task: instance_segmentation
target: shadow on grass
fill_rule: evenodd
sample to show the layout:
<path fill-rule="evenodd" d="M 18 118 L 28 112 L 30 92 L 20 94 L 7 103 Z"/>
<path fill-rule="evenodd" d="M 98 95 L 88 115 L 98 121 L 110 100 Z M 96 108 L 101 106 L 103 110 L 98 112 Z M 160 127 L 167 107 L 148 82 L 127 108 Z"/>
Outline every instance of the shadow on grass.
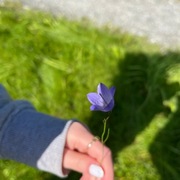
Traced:
<path fill-rule="evenodd" d="M 154 140 L 150 147 L 150 151 L 152 155 L 152 158 L 154 163 L 157 167 L 161 175 L 162 179 L 169 180 L 169 179 L 174 180 L 179 180 L 180 178 L 180 95 L 178 98 L 178 107 L 175 113 L 170 116 L 169 122 L 158 134 Z"/>
<path fill-rule="evenodd" d="M 149 55 L 141 53 L 137 54 L 130 53 L 125 56 L 124 60 L 119 63 L 119 75 L 114 78 L 112 85 L 116 86 L 116 93 L 115 95 L 116 105 L 108 122 L 111 132 L 108 142 L 106 143 L 111 149 L 113 153 L 113 158 L 116 159 L 117 154 L 124 148 L 133 143 L 136 136 L 147 127 L 155 115 L 162 113 L 168 116 L 172 114 L 171 109 L 163 104 L 164 100 L 167 100 L 176 95 L 179 90 L 180 90 L 179 83 L 168 83 L 168 73 L 170 68 L 180 65 L 180 55 L 175 53 L 169 53 L 165 55 L 161 55 L 157 54 L 153 55 Z M 150 149 L 154 163 L 163 179 L 172 179 L 173 176 L 180 180 L 180 158 L 175 158 L 180 156 L 180 140 L 179 142 L 180 134 L 180 120 L 178 118 L 178 114 L 180 115 L 179 109 L 171 119 L 167 126 L 156 138 Z M 89 118 L 88 125 L 94 134 L 101 134 L 103 130 L 99 128 L 102 121 L 106 116 L 102 113 L 98 112 L 93 112 L 91 117 Z M 159 158 L 160 154 L 162 158 L 160 163 Z M 166 150 L 168 146 L 170 150 Z"/>

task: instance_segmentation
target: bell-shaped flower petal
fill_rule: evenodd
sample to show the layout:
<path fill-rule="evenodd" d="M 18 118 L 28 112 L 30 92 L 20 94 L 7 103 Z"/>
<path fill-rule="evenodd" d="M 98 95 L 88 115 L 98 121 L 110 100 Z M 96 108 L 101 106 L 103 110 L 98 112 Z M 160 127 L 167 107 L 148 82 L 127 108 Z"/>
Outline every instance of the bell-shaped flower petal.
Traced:
<path fill-rule="evenodd" d="M 111 87 L 110 90 L 112 96 L 114 97 L 115 92 L 116 88 L 115 87 Z"/>
<path fill-rule="evenodd" d="M 90 102 L 92 105 L 103 106 L 104 105 L 104 101 L 100 95 L 96 93 L 90 93 L 86 95 L 88 96 L 87 97 Z"/>
<path fill-rule="evenodd" d="M 103 107 L 95 105 L 91 105 L 90 110 L 93 111 L 103 111 L 105 109 Z"/>
<path fill-rule="evenodd" d="M 102 110 L 100 111 L 108 112 L 112 110 L 114 106 L 114 99 L 112 99 L 108 105 Z"/>
<path fill-rule="evenodd" d="M 115 87 L 111 87 L 109 90 L 103 83 L 100 83 L 97 88 L 97 93 L 91 93 L 87 94 L 87 97 L 90 102 L 93 105 L 90 108 L 90 110 L 95 111 L 100 111 L 107 112 L 112 110 L 114 106 L 114 101 Z"/>
<path fill-rule="evenodd" d="M 112 97 L 112 95 L 110 91 L 104 84 L 101 83 L 98 85 L 97 92 L 103 99 L 106 104 L 107 104 L 111 101 Z"/>

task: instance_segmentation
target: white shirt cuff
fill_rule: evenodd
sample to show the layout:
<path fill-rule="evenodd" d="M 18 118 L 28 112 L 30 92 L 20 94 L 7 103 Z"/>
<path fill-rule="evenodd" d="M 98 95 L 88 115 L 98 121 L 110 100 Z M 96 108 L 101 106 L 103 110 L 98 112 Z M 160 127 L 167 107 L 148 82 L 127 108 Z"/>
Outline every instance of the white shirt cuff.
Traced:
<path fill-rule="evenodd" d="M 64 174 L 62 165 L 63 161 L 64 148 L 66 140 L 66 136 L 69 128 L 73 121 L 68 121 L 64 129 L 61 134 L 58 135 L 50 144 L 41 156 L 37 162 L 37 165 L 38 169 L 48 172 L 49 172 L 56 175 L 60 177 L 67 177 L 68 174 Z"/>

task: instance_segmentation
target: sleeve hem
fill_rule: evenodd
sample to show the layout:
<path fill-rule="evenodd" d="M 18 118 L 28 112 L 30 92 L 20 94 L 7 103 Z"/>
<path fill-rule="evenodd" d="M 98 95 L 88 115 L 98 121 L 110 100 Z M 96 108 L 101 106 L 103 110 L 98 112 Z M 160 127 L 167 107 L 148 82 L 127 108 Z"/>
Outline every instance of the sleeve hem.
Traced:
<path fill-rule="evenodd" d="M 68 121 L 64 129 L 61 134 L 60 134 L 54 139 L 41 156 L 38 160 L 37 163 L 37 168 L 44 171 L 55 174 L 56 175 L 60 177 L 67 177 L 69 172 L 65 172 L 64 173 L 62 165 L 63 161 L 64 148 L 66 140 L 66 136 L 69 128 L 73 121 Z"/>

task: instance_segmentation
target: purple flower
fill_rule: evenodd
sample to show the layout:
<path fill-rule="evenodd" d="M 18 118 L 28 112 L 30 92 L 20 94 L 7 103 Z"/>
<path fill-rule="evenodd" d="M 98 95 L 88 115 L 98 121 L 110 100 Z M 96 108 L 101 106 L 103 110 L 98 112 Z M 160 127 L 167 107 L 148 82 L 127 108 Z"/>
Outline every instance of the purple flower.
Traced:
<path fill-rule="evenodd" d="M 87 96 L 88 99 L 92 105 L 91 104 L 90 110 L 93 111 L 100 111 L 107 112 L 112 110 L 114 106 L 114 101 L 115 87 L 111 87 L 109 90 L 103 83 L 100 83 L 97 88 L 97 93 L 91 92 L 93 93 L 88 93 Z"/>

